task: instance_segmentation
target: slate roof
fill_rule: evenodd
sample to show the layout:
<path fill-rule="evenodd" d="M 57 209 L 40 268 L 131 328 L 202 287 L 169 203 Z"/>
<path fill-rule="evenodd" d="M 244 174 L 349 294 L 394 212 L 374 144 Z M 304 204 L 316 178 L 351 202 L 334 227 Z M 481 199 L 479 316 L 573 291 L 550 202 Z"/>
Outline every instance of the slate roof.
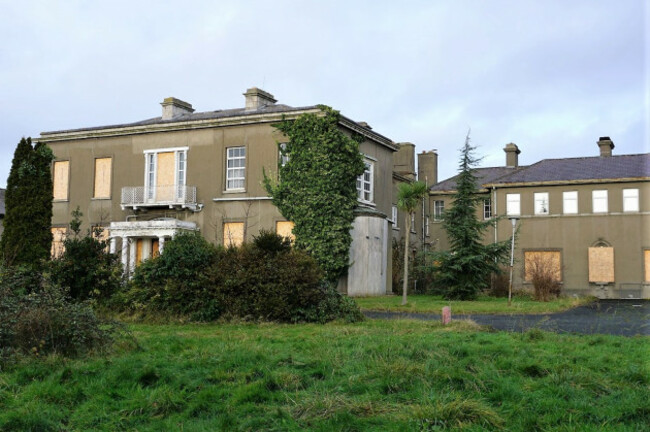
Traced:
<path fill-rule="evenodd" d="M 0 216 L 4 217 L 5 213 L 5 189 L 0 189 Z"/>
<path fill-rule="evenodd" d="M 497 184 L 525 183 L 538 182 L 562 182 L 635 178 L 650 178 L 650 153 L 644 154 L 619 155 L 608 157 L 590 157 L 555 159 L 545 159 L 507 176 L 495 179 L 490 183 Z"/>
<path fill-rule="evenodd" d="M 526 167 L 520 167 L 516 168 L 510 167 L 489 167 L 485 168 L 476 168 L 474 172 L 478 182 L 481 186 L 492 183 L 499 178 L 520 170 Z M 430 187 L 430 191 L 447 192 L 456 191 L 456 188 L 458 175 L 454 176 Z"/>
<path fill-rule="evenodd" d="M 163 120 L 161 116 L 132 123 L 121 124 L 73 129 L 54 131 L 41 132 L 41 136 L 72 132 L 77 132 L 119 128 L 173 123 L 216 119 L 252 115 L 257 115 L 265 113 L 285 113 L 312 109 L 316 109 L 318 106 L 294 107 L 282 104 L 275 104 L 262 107 L 256 110 L 249 110 L 247 111 L 243 108 L 189 113 L 178 116 L 168 120 Z"/>

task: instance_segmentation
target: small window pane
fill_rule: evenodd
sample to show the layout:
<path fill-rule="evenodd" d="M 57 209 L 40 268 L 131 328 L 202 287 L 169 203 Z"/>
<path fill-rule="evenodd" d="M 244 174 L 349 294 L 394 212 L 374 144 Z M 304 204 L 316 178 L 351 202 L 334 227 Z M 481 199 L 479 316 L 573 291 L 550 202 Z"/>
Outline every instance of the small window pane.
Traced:
<path fill-rule="evenodd" d="M 569 191 L 567 192 L 563 192 L 563 214 L 578 214 L 578 191 Z"/>
<path fill-rule="evenodd" d="M 492 216 L 492 211 L 491 200 L 489 199 L 485 199 L 483 203 L 484 215 L 484 219 L 490 219 Z"/>
<path fill-rule="evenodd" d="M 534 193 L 534 197 L 535 213 L 537 215 L 544 215 L 549 214 L 549 200 L 548 193 Z"/>
<path fill-rule="evenodd" d="M 437 221 L 443 220 L 442 219 L 444 211 L 444 201 L 442 200 L 437 200 L 435 201 L 434 202 L 434 220 Z"/>
<path fill-rule="evenodd" d="M 356 185 L 358 198 L 360 201 L 370 203 L 374 202 L 373 191 L 373 170 L 374 168 L 371 162 L 366 161 L 365 164 L 366 168 L 363 174 L 357 177 Z"/>
<path fill-rule="evenodd" d="M 507 215 L 520 215 L 520 194 L 506 194 L 507 201 L 506 210 Z"/>
<path fill-rule="evenodd" d="M 638 189 L 623 189 L 623 212 L 639 212 L 639 194 Z"/>
<path fill-rule="evenodd" d="M 608 190 L 595 190 L 592 192 L 593 208 L 593 213 L 606 213 L 608 210 Z"/>
<path fill-rule="evenodd" d="M 234 148 L 228 148 L 227 151 L 226 190 L 239 189 L 244 189 L 245 185 L 245 147 L 238 147 Z"/>

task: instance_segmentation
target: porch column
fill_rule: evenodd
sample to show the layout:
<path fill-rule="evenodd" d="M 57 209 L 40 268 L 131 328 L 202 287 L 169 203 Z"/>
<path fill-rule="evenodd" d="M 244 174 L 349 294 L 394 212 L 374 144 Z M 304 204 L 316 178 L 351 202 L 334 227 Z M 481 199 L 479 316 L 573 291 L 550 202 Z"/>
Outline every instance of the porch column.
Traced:
<path fill-rule="evenodd" d="M 164 236 L 161 236 L 158 238 L 159 242 L 158 248 L 159 250 L 159 254 L 162 254 L 164 248 L 165 238 Z"/>
<path fill-rule="evenodd" d="M 136 265 L 137 245 L 137 241 L 134 237 L 130 243 L 129 248 L 129 275 L 130 275 L 134 272 Z"/>
<path fill-rule="evenodd" d="M 121 252 L 121 261 L 123 266 L 124 274 L 128 273 L 128 238 L 126 237 L 122 237 L 121 239 L 122 243 Z"/>
<path fill-rule="evenodd" d="M 109 251 L 111 254 L 115 254 L 116 250 L 116 237 L 111 237 L 110 240 L 110 244 Z"/>

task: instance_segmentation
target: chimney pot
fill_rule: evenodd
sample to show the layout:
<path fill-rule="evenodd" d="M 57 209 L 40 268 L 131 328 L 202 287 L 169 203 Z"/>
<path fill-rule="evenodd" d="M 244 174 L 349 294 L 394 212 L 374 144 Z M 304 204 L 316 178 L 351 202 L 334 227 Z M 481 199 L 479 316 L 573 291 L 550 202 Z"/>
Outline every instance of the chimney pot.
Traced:
<path fill-rule="evenodd" d="M 516 168 L 518 167 L 518 156 L 521 152 L 516 144 L 512 143 L 508 143 L 503 149 L 506 154 L 506 166 Z"/>
<path fill-rule="evenodd" d="M 191 104 L 176 98 L 172 97 L 168 97 L 163 100 L 162 104 L 162 120 L 170 120 L 178 117 L 185 114 L 190 114 L 194 112 Z"/>
<path fill-rule="evenodd" d="M 248 89 L 243 95 L 245 96 L 245 111 L 252 111 L 260 109 L 270 105 L 274 105 L 277 101 L 273 96 L 273 95 L 263 90 L 256 87 L 253 87 Z"/>
<path fill-rule="evenodd" d="M 612 140 L 607 136 L 603 136 L 605 137 L 600 137 L 598 142 L 597 143 L 599 147 L 600 151 L 600 157 L 611 157 L 612 155 L 612 150 L 613 150 L 615 146 Z"/>

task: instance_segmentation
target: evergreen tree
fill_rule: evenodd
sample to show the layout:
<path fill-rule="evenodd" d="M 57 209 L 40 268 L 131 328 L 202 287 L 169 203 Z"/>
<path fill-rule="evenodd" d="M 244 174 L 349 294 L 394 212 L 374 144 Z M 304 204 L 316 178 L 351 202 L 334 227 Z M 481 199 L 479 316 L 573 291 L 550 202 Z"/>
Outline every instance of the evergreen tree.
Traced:
<path fill-rule="evenodd" d="M 12 265 L 23 264 L 32 265 L 49 258 L 52 240 L 51 228 L 52 208 L 52 180 L 50 168 L 54 156 L 50 148 L 41 142 L 32 147 L 31 138 L 22 138 L 15 151 L 5 193 L 5 201 L 6 213 L 4 221 L 4 230 L 0 245 L 0 252 L 6 264 Z"/>
<path fill-rule="evenodd" d="M 283 216 L 294 223 L 295 246 L 306 251 L 316 259 L 329 281 L 335 281 L 346 272 L 349 264 L 349 251 L 352 240 L 350 233 L 357 203 L 356 178 L 364 172 L 365 166 L 359 150 L 360 137 L 346 135 L 339 128 L 339 112 L 325 106 L 318 106 L 323 112 L 318 114 L 304 114 L 294 120 L 286 120 L 274 126 L 290 139 L 280 150 L 289 160 L 279 167 L 279 181 L 275 183 L 265 175 L 265 187 Z"/>
<path fill-rule="evenodd" d="M 477 178 L 474 173 L 474 166 L 480 161 L 473 156 L 475 148 L 470 145 L 470 139 L 468 135 L 461 153 L 459 168 L 460 174 L 456 177 L 457 189 L 453 196 L 452 206 L 445 212 L 443 220 L 443 227 L 446 231 L 450 242 L 450 251 L 438 253 L 436 259 L 439 263 L 439 281 L 447 290 L 445 297 L 449 299 L 466 300 L 475 299 L 480 291 L 484 290 L 489 284 L 490 275 L 499 271 L 499 264 L 503 263 L 507 257 L 510 241 L 483 244 L 484 233 L 495 221 L 480 221 L 477 216 L 477 206 L 485 199 L 478 194 Z"/>

